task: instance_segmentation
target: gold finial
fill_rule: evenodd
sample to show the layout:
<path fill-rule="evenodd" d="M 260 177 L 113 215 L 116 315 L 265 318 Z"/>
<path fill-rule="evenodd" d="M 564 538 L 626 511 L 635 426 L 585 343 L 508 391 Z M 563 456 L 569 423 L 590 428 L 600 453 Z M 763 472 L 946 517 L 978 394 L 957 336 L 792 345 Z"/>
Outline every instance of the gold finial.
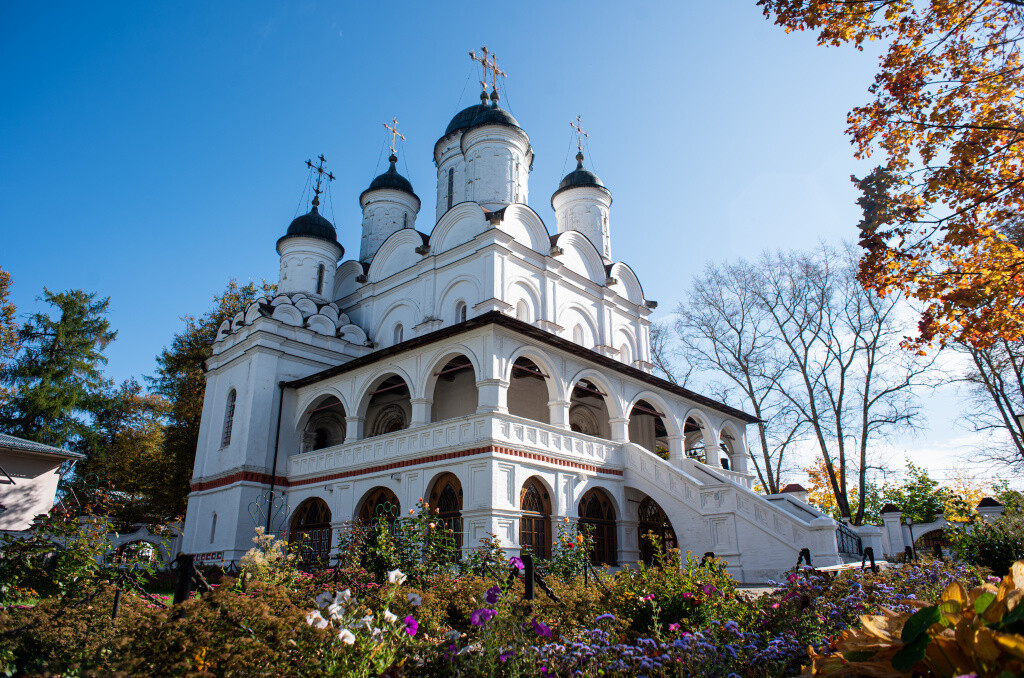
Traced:
<path fill-rule="evenodd" d="M 578 116 L 574 122 L 570 122 L 570 126 L 576 131 L 578 151 L 581 155 L 583 151 L 583 138 L 589 138 L 589 134 L 582 129 L 581 116 Z"/>
<path fill-rule="evenodd" d="M 396 138 L 400 138 L 403 142 L 406 140 L 405 136 L 398 131 L 398 123 L 397 118 L 393 118 L 392 126 L 389 126 L 387 122 L 383 123 L 384 127 L 391 133 L 391 139 L 390 148 L 392 156 L 396 156 Z"/>
<path fill-rule="evenodd" d="M 314 189 L 315 195 L 312 204 L 314 209 L 320 204 L 319 196 L 322 192 L 320 185 L 325 176 L 328 182 L 333 181 L 335 178 L 332 173 L 324 170 L 325 157 L 322 153 L 318 158 L 319 162 L 318 165 L 314 165 L 311 160 L 306 160 L 307 167 L 317 172 L 317 182 Z"/>
<path fill-rule="evenodd" d="M 468 52 L 468 53 L 472 60 L 480 63 L 482 68 L 482 79 L 480 82 L 482 86 L 483 93 L 486 94 L 488 86 L 487 85 L 487 71 L 492 68 L 492 63 L 489 58 L 490 54 L 491 54 L 485 44 L 481 49 L 483 56 L 479 58 L 473 50 Z"/>

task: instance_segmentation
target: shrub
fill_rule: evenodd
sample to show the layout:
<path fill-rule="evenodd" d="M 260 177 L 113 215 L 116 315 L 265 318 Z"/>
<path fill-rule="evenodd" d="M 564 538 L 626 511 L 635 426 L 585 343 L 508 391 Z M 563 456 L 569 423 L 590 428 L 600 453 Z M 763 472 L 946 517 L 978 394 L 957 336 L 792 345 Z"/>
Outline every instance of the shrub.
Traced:
<path fill-rule="evenodd" d="M 1024 513 L 1014 511 L 1005 513 L 992 522 L 975 521 L 960 528 L 947 530 L 950 546 L 966 561 L 978 567 L 988 568 L 997 576 L 1003 576 L 1008 573 L 1013 563 L 1024 557 Z"/>

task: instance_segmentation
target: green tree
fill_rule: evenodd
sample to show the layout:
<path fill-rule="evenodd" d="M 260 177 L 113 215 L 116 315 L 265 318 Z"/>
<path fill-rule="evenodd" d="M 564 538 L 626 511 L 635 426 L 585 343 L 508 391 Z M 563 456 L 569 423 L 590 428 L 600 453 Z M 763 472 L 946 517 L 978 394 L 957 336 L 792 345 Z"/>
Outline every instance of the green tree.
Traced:
<path fill-rule="evenodd" d="M 11 275 L 0 267 L 0 375 L 3 371 L 12 357 L 16 354 L 18 346 L 18 330 L 15 320 L 15 305 L 9 301 Z M 0 399 L 6 395 L 6 390 L 0 384 Z"/>
<path fill-rule="evenodd" d="M 169 501 L 165 478 L 172 468 L 164 448 L 164 420 L 168 407 L 167 401 L 158 395 L 144 393 L 140 384 L 132 378 L 118 386 L 105 390 L 93 412 L 92 425 L 85 433 L 80 449 L 88 458 L 77 465 L 74 486 L 80 498 L 92 500 L 98 484 L 113 491 L 108 496 L 113 515 L 123 527 L 144 520 L 157 521 L 174 517 L 173 501 Z"/>
<path fill-rule="evenodd" d="M 97 299 L 95 294 L 76 289 L 56 294 L 44 288 L 43 300 L 57 312 L 50 314 L 43 312 L 33 314 L 19 332 L 20 350 L 13 362 L 0 373 L 0 381 L 10 387 L 9 396 L 0 407 L 0 430 L 30 440 L 60 447 L 68 446 L 80 438 L 85 426 L 81 417 L 92 411 L 106 383 L 100 369 L 108 362 L 102 351 L 116 336 L 106 317 L 110 298 Z"/>
<path fill-rule="evenodd" d="M 915 523 L 928 523 L 934 521 L 937 514 L 945 512 L 947 505 L 955 501 L 955 495 L 950 488 L 942 486 L 939 482 L 931 478 L 927 470 L 907 461 L 906 468 L 906 480 L 899 485 L 886 486 L 883 490 L 883 501 L 897 506 L 902 512 L 904 522 L 911 520 Z"/>
<path fill-rule="evenodd" d="M 236 280 L 231 280 L 223 293 L 214 297 L 212 310 L 199 317 L 189 315 L 182 318 L 185 327 L 174 336 L 169 347 L 161 351 L 157 358 L 158 367 L 156 375 L 149 379 L 155 393 L 166 399 L 169 405 L 164 441 L 164 450 L 170 469 L 166 478 L 167 492 L 163 505 L 174 514 L 182 514 L 185 507 L 198 439 L 205 389 L 204 361 L 212 355 L 213 347 L 219 325 L 224 321 L 232 318 L 252 301 L 262 294 L 272 293 L 277 287 L 263 280 L 260 284 L 251 282 L 241 287 Z"/>

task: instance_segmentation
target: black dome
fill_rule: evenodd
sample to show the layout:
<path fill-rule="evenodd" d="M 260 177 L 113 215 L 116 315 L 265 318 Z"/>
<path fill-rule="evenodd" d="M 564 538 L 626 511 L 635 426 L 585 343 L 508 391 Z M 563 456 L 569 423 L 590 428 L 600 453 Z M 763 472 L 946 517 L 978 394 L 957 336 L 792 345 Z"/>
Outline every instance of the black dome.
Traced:
<path fill-rule="evenodd" d="M 388 188 L 403 191 L 411 195 L 419 201 L 419 199 L 414 192 L 411 183 L 404 177 L 397 172 L 396 167 L 397 158 L 394 154 L 389 157 L 390 166 L 388 170 L 377 177 L 372 181 L 367 189 L 360 195 L 360 199 L 369 191 Z"/>
<path fill-rule="evenodd" d="M 342 247 L 337 241 L 336 229 L 331 222 L 319 214 L 316 200 L 312 208 L 307 214 L 300 216 L 293 220 L 284 236 L 278 240 L 278 245 L 285 239 L 293 237 L 306 237 L 320 239 L 334 244 L 344 251 Z"/>
<path fill-rule="evenodd" d="M 460 130 L 465 130 L 488 124 L 495 124 L 509 126 L 521 129 L 520 125 L 510 113 L 494 104 L 481 103 L 467 108 L 458 113 L 450 122 L 444 134 L 446 136 Z"/>
<path fill-rule="evenodd" d="M 583 167 L 583 153 L 578 153 L 576 157 L 578 163 L 576 169 L 565 176 L 560 183 L 558 188 L 552 196 L 552 199 L 560 193 L 569 189 L 581 187 L 593 187 L 602 189 L 610 194 L 607 188 L 596 174 L 588 170 Z"/>

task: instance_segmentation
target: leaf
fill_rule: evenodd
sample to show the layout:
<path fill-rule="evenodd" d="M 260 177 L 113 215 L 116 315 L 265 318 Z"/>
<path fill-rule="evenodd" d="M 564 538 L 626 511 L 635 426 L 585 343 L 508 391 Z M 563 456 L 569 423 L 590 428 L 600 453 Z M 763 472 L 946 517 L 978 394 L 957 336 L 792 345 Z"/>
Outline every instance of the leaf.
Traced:
<path fill-rule="evenodd" d="M 893 656 L 892 663 L 893 668 L 900 671 L 909 671 L 916 663 L 924 658 L 927 646 L 932 639 L 926 633 L 922 633 L 912 642 L 906 645 L 902 648 Z"/>
<path fill-rule="evenodd" d="M 995 593 L 987 592 L 979 595 L 974 604 L 974 609 L 977 614 L 981 615 L 996 598 Z"/>
<path fill-rule="evenodd" d="M 878 653 L 871 651 L 849 651 L 851 652 L 846 652 L 842 655 L 845 660 L 852 662 L 862 662 L 870 659 Z"/>
<path fill-rule="evenodd" d="M 942 621 L 942 616 L 939 610 L 938 606 L 931 606 L 920 610 L 912 615 L 907 621 L 903 628 L 901 635 L 901 639 L 905 643 L 911 644 L 922 635 L 927 633 L 927 631 L 932 625 Z M 923 645 L 922 647 L 922 657 L 923 655 Z"/>

